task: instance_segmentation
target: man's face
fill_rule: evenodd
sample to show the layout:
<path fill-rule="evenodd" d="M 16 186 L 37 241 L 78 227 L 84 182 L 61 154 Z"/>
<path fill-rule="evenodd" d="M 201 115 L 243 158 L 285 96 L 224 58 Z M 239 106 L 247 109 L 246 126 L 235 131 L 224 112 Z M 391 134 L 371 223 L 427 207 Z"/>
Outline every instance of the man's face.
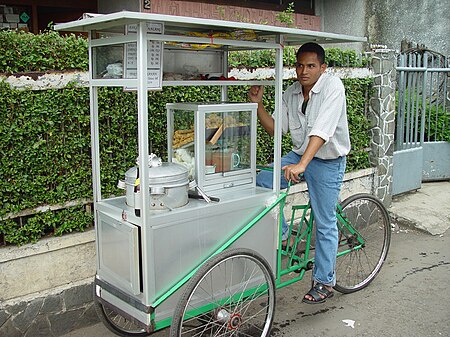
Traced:
<path fill-rule="evenodd" d="M 306 89 L 311 89 L 317 81 L 322 73 L 324 73 L 326 69 L 326 65 L 320 63 L 316 53 L 310 52 L 305 52 L 300 54 L 297 60 L 296 68 L 297 78 L 301 85 Z"/>

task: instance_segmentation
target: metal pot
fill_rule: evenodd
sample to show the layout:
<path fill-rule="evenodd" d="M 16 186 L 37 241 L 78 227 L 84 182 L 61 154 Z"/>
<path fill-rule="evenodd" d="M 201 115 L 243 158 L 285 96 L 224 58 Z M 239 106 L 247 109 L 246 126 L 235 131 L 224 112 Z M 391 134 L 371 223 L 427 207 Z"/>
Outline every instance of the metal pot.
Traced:
<path fill-rule="evenodd" d="M 168 210 L 186 205 L 188 202 L 188 191 L 189 187 L 188 170 L 182 165 L 174 163 L 162 163 L 158 166 L 149 167 L 150 205 L 148 205 L 151 210 Z M 139 168 L 136 166 L 128 170 L 125 174 L 126 202 L 128 206 L 132 207 L 138 210 L 142 209 L 142 201 L 139 181 L 136 180 L 139 178 Z"/>

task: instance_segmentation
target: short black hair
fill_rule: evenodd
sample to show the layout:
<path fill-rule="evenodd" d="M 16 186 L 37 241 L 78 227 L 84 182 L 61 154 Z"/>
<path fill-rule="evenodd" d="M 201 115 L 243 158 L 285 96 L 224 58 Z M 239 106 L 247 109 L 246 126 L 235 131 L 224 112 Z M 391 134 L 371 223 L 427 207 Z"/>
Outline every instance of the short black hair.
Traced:
<path fill-rule="evenodd" d="M 313 42 L 310 42 L 303 44 L 298 50 L 296 54 L 297 59 L 301 53 L 308 52 L 316 53 L 320 64 L 324 64 L 325 62 L 325 52 L 323 48 L 318 44 Z"/>

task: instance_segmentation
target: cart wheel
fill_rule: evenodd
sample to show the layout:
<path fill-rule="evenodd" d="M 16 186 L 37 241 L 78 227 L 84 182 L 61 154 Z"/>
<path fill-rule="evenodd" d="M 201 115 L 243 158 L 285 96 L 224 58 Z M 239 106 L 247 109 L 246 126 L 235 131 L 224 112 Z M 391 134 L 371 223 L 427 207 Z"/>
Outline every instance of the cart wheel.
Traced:
<path fill-rule="evenodd" d="M 342 228 L 339 229 L 339 242 L 338 253 L 350 249 L 349 253 L 339 256 L 336 262 L 336 284 L 334 288 L 338 291 L 344 293 L 351 293 L 359 290 L 367 286 L 374 279 L 381 268 L 386 258 L 389 249 L 391 234 L 390 218 L 386 209 L 380 200 L 369 194 L 361 193 L 349 197 L 342 202 L 342 214 L 357 233 L 352 235 L 345 226 L 341 223 Z M 359 249 L 351 250 L 353 248 L 359 246 L 358 235 L 364 240 L 363 246 Z"/>
<path fill-rule="evenodd" d="M 223 336 L 227 335 L 240 336 L 269 336 L 275 309 L 275 283 L 273 274 L 269 265 L 261 255 L 249 249 L 228 249 L 206 261 L 188 282 L 175 310 L 170 331 L 170 337 L 191 336 Z"/>
<path fill-rule="evenodd" d="M 154 332 L 148 332 L 141 326 L 133 322 L 133 320 L 127 318 L 108 306 L 101 303 L 94 297 L 94 307 L 97 314 L 105 326 L 111 331 L 116 334 L 120 336 L 126 337 L 133 336 L 149 336 Z"/>

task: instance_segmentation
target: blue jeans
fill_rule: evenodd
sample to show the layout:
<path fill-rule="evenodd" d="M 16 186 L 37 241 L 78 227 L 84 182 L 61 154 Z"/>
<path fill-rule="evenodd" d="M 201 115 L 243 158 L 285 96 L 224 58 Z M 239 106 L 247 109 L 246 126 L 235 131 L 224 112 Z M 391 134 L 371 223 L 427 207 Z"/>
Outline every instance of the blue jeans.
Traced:
<path fill-rule="evenodd" d="M 336 213 L 336 207 L 345 170 L 346 161 L 346 157 L 340 157 L 336 159 L 326 160 L 315 158 L 309 163 L 304 174 L 308 189 L 311 204 L 314 214 L 316 235 L 315 252 L 315 260 L 313 274 L 313 281 L 329 286 L 335 286 L 335 269 L 338 240 L 338 235 Z M 257 175 L 256 184 L 261 187 L 272 188 L 273 182 L 273 174 L 269 171 L 262 171 Z M 281 166 L 299 163 L 301 156 L 292 151 L 281 158 Z M 283 217 L 283 239 L 286 239 L 288 226 Z M 287 182 L 283 176 L 281 176 L 281 188 L 287 188 Z"/>

